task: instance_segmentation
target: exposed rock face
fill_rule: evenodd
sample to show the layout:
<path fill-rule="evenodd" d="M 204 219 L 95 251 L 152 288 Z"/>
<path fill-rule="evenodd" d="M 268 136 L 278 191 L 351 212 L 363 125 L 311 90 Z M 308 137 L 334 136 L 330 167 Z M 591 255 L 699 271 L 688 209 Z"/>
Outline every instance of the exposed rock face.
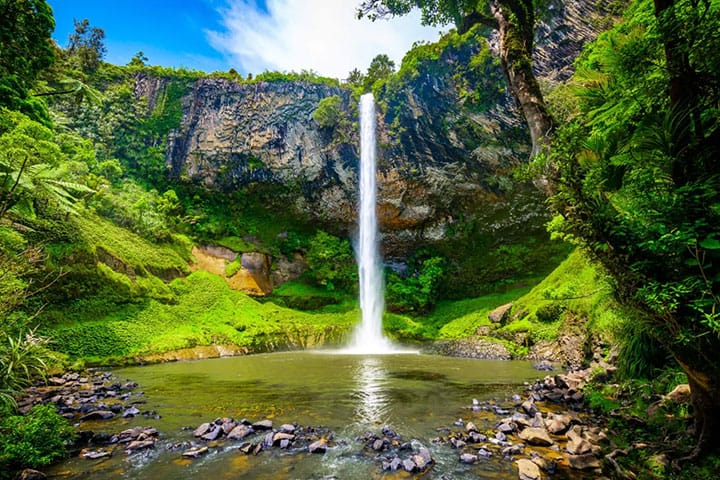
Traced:
<path fill-rule="evenodd" d="M 444 239 L 459 218 L 473 218 L 489 235 L 508 227 L 542 230 L 545 209 L 538 194 L 527 194 L 508 200 L 502 183 L 510 167 L 526 160 L 529 150 L 525 124 L 504 89 L 503 74 L 480 35 L 474 39 L 445 47 L 439 58 L 420 61 L 416 74 L 407 75 L 383 93 L 384 112 L 378 114 L 379 162 L 378 183 L 378 207 L 386 255 L 403 256 L 411 247 Z M 183 100 L 183 115 L 180 127 L 170 135 L 166 162 L 174 178 L 228 192 L 255 183 L 284 186 L 281 204 L 316 221 L 325 222 L 348 232 L 354 228 L 358 163 L 357 128 L 349 126 L 358 118 L 349 89 L 301 82 L 260 82 L 246 85 L 218 78 L 199 79 Z M 536 72 L 554 81 L 569 77 L 572 63 L 581 46 L 596 35 L 597 2 L 553 0 L 550 14 L 537 30 Z M 322 99 L 339 96 L 346 126 L 321 127 L 312 118 Z M 152 99 L 163 86 L 146 77 L 137 78 L 136 95 Z M 483 57 L 485 68 L 469 67 L 470 60 Z M 529 227 L 529 219 L 535 219 L 534 227 Z"/>
<path fill-rule="evenodd" d="M 228 284 L 231 288 L 255 296 L 262 296 L 270 294 L 273 288 L 273 282 L 270 268 L 271 260 L 269 256 L 263 253 L 253 252 L 238 254 L 224 247 L 212 246 L 205 246 L 200 248 L 194 247 L 192 253 L 196 260 L 195 269 L 201 269 L 225 277 Z M 240 268 L 229 276 L 226 269 L 228 264 L 236 260 L 240 255 Z"/>

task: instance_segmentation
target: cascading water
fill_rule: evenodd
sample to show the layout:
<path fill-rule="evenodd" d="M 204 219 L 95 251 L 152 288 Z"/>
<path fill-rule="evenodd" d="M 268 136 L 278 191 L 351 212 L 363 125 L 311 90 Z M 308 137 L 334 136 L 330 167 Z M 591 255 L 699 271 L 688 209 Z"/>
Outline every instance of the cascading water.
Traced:
<path fill-rule="evenodd" d="M 369 92 L 360 98 L 360 125 L 361 141 L 359 231 L 356 247 L 356 254 L 359 272 L 360 305 L 362 313 L 362 320 L 355 333 L 348 351 L 354 353 L 392 353 L 397 351 L 389 340 L 382 333 L 382 316 L 384 308 L 384 284 L 381 259 L 379 251 L 378 228 L 376 212 L 376 145 L 375 132 L 376 128 L 374 96 Z"/>

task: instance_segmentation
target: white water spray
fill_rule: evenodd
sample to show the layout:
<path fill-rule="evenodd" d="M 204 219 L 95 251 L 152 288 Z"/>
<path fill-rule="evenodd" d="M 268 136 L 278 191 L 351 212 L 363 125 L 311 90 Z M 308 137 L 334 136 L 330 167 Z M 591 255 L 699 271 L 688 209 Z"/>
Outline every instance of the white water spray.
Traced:
<path fill-rule="evenodd" d="M 375 133 L 376 127 L 374 97 L 369 93 L 362 96 L 360 100 L 360 127 L 361 139 L 359 233 L 356 249 L 356 254 L 359 271 L 360 306 L 362 313 L 362 320 L 347 351 L 353 353 L 381 354 L 398 352 L 392 344 L 382 333 L 382 316 L 384 308 L 384 283 L 381 258 L 379 252 L 378 225 L 376 211 L 376 144 Z"/>

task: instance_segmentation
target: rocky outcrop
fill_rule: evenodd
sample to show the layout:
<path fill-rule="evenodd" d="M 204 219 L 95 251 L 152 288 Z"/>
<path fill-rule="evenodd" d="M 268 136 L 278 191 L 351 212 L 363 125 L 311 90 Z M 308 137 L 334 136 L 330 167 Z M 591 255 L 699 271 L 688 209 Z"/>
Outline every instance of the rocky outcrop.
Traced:
<path fill-rule="evenodd" d="M 270 266 L 272 261 L 268 255 L 258 252 L 237 253 L 227 248 L 216 246 L 204 246 L 202 247 L 194 247 L 192 253 L 196 261 L 194 268 L 204 270 L 224 277 L 231 288 L 255 296 L 264 296 L 272 293 L 273 283 Z M 228 271 L 228 266 L 234 262 L 239 262 L 239 267 L 234 271 Z"/>

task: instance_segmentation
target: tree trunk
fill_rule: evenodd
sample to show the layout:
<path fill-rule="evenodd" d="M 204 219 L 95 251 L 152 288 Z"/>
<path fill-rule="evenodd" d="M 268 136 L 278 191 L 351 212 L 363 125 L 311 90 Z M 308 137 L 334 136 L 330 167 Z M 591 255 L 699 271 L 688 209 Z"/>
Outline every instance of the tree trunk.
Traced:
<path fill-rule="evenodd" d="M 501 64 L 506 76 L 510 91 L 516 100 L 527 123 L 530 133 L 532 145 L 531 157 L 549 150 L 554 128 L 552 118 L 548 112 L 538 83 L 532 68 L 532 56 L 534 36 L 534 13 L 532 0 L 505 0 L 492 2 L 491 11 L 497 22 L 500 39 L 499 45 Z"/>
<path fill-rule="evenodd" d="M 676 353 L 675 358 L 688 376 L 691 393 L 691 400 L 694 412 L 694 433 L 697 440 L 696 446 L 688 458 L 694 458 L 720 448 L 720 374 L 717 363 L 710 365 L 703 365 L 704 361 L 684 362 Z M 683 352 L 685 357 L 688 352 Z"/>

